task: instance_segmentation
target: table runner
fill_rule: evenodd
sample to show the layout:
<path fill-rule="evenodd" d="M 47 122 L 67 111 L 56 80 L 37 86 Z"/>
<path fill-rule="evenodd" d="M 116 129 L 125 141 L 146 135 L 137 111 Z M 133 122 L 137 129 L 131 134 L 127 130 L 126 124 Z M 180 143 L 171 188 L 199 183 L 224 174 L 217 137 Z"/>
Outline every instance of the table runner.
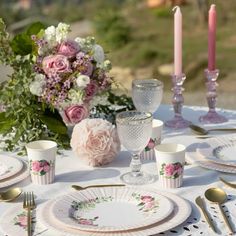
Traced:
<path fill-rule="evenodd" d="M 38 186 L 31 184 L 29 178 L 16 185 L 23 188 L 24 191 L 34 191 L 38 205 L 43 202 L 57 197 L 71 191 L 71 184 L 78 184 L 83 185 L 111 183 L 120 183 L 119 175 L 129 170 L 130 154 L 123 150 L 114 161 L 108 165 L 100 168 L 93 168 L 85 165 L 70 151 L 64 151 L 62 155 L 57 156 L 56 171 L 56 176 L 55 183 L 47 186 Z M 236 223 L 236 190 L 228 188 L 218 181 L 219 172 L 205 169 L 192 164 L 185 167 L 184 182 L 183 187 L 176 189 L 163 190 L 178 194 L 191 202 L 193 212 L 187 221 L 183 224 L 171 230 L 157 235 L 214 235 L 205 222 L 194 202 L 195 198 L 199 195 L 203 196 L 205 190 L 210 187 L 222 187 L 228 194 L 229 201 L 224 204 L 224 208 L 230 216 L 232 221 Z M 174 142 L 183 144 L 187 146 L 187 150 L 191 155 L 195 155 L 194 150 L 199 142 L 207 141 L 195 138 L 189 129 L 179 130 L 172 130 L 164 127 L 162 143 Z M 199 125 L 198 117 L 206 112 L 208 108 L 198 107 L 184 107 L 183 112 L 183 116 L 194 123 Z M 229 235 L 222 218 L 216 205 L 206 204 L 213 217 L 214 222 L 220 230 L 223 235 Z M 162 105 L 155 114 L 155 118 L 159 119 L 164 121 L 170 119 L 173 114 L 172 107 L 167 105 Z M 236 112 L 229 110 L 219 110 L 230 119 L 226 124 L 216 125 L 219 126 L 225 126 L 229 127 L 236 126 Z M 143 170 L 152 173 L 157 172 L 155 161 L 149 160 L 144 161 Z M 15 203 L 0 203 L 0 216 L 10 207 Z M 152 188 L 161 189 L 158 182 L 146 186 Z M 50 236 L 49 231 L 45 231 L 37 235 Z M 16 154 L 0 152 L 0 154 L 4 154 L 13 156 Z M 229 175 L 231 179 L 236 180 L 236 176 Z M 215 125 L 207 125 L 206 127 L 217 126 Z M 21 202 L 22 197 L 16 201 Z M 1 236 L 5 235 L 0 233 Z"/>

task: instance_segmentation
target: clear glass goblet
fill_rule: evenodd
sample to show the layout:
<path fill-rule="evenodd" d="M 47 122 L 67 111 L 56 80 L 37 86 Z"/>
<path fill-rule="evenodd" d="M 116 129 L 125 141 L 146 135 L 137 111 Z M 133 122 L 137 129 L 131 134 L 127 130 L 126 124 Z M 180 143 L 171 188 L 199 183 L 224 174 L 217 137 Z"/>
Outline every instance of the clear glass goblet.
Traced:
<path fill-rule="evenodd" d="M 141 172 L 141 167 L 140 154 L 145 147 L 147 145 L 152 133 L 152 114 L 148 112 L 130 111 L 124 111 L 116 115 L 116 121 L 118 133 L 120 140 L 122 144 L 128 151 L 132 153 L 132 159 L 130 165 L 132 171 L 121 175 L 121 180 L 127 184 L 136 185 L 141 185 L 150 183 L 154 181 L 154 176 Z"/>
<path fill-rule="evenodd" d="M 161 102 L 163 94 L 163 84 L 161 81 L 154 79 L 136 79 L 132 81 L 132 99 L 136 109 L 139 111 L 148 112 L 154 113 L 159 106 Z"/>

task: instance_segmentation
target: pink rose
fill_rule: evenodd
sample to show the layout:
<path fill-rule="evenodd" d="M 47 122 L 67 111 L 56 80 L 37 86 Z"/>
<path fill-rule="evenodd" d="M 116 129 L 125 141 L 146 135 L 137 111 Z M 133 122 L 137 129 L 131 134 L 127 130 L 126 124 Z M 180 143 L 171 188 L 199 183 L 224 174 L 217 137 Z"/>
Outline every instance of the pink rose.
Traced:
<path fill-rule="evenodd" d="M 120 143 L 117 132 L 116 128 L 109 122 L 105 120 L 101 119 L 85 119 L 74 127 L 70 144 L 73 150 L 76 154 L 90 165 L 95 166 L 100 166 L 111 162 L 114 158 L 119 153 L 120 149 Z"/>
<path fill-rule="evenodd" d="M 145 203 L 145 207 L 144 205 L 145 209 L 149 209 L 153 208 L 155 204 L 154 201 L 149 202 Z"/>
<path fill-rule="evenodd" d="M 94 83 L 93 81 L 89 83 L 85 89 L 85 92 L 86 96 L 85 101 L 90 101 L 97 92 L 98 88 L 98 87 L 95 82 Z"/>
<path fill-rule="evenodd" d="M 70 72 L 70 65 L 69 61 L 66 56 L 62 55 L 52 55 L 44 58 L 42 62 L 42 66 L 45 73 L 48 75 L 55 73 L 61 73 Z"/>
<path fill-rule="evenodd" d="M 141 201 L 145 203 L 153 201 L 153 198 L 150 196 L 141 196 Z"/>
<path fill-rule="evenodd" d="M 77 124 L 78 123 L 84 119 L 88 117 L 89 113 L 88 108 L 86 106 L 80 105 L 73 105 L 68 107 L 64 110 L 64 114 L 63 118 L 65 123 L 73 124 Z"/>
<path fill-rule="evenodd" d="M 50 170 L 50 166 L 48 165 L 44 165 L 43 170 L 45 171 L 43 172 L 48 172 Z"/>
<path fill-rule="evenodd" d="M 22 215 L 17 218 L 19 219 L 17 219 L 20 225 L 20 226 L 25 227 L 27 226 L 27 217 L 24 215 Z"/>
<path fill-rule="evenodd" d="M 165 167 L 165 175 L 168 176 L 172 176 L 174 174 L 175 168 L 173 164 L 167 164 Z"/>
<path fill-rule="evenodd" d="M 42 169 L 41 164 L 39 161 L 33 161 L 32 164 L 32 171 L 37 172 L 38 172 L 42 171 L 43 167 Z"/>
<path fill-rule="evenodd" d="M 153 149 L 155 147 L 155 143 L 153 139 L 150 139 L 148 145 L 146 146 L 150 149 Z"/>
<path fill-rule="evenodd" d="M 79 48 L 78 44 L 74 41 L 68 40 L 68 41 L 61 43 L 58 48 L 58 54 L 61 54 L 69 58 L 71 58 L 75 57 L 79 50 Z"/>
<path fill-rule="evenodd" d="M 88 219 L 79 219 L 79 222 L 77 223 L 84 225 L 93 225 L 93 221 Z"/>

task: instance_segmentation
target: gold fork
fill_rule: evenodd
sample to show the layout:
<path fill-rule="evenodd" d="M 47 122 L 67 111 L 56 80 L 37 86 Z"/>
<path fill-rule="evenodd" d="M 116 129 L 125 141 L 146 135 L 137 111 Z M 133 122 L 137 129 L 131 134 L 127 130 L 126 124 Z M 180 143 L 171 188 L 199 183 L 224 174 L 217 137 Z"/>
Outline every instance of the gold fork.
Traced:
<path fill-rule="evenodd" d="M 34 198 L 34 196 L 33 192 L 26 192 L 25 194 L 24 192 L 23 208 L 26 209 L 27 209 L 27 230 L 28 236 L 31 236 L 32 234 L 32 219 L 31 210 L 33 210 L 36 206 Z"/>

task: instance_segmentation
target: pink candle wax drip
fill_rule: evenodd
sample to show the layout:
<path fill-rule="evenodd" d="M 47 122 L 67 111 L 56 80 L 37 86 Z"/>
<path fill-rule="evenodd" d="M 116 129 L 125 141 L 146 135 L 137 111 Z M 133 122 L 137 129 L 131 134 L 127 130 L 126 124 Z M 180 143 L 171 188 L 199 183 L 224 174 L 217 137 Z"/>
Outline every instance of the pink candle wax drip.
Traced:
<path fill-rule="evenodd" d="M 208 28 L 208 70 L 211 71 L 215 70 L 215 57 L 216 39 L 216 9 L 214 4 L 212 4 L 209 11 Z"/>
<path fill-rule="evenodd" d="M 172 9 L 175 10 L 174 19 L 174 75 L 178 76 L 182 74 L 182 14 L 180 9 L 181 8 L 177 6 Z"/>

